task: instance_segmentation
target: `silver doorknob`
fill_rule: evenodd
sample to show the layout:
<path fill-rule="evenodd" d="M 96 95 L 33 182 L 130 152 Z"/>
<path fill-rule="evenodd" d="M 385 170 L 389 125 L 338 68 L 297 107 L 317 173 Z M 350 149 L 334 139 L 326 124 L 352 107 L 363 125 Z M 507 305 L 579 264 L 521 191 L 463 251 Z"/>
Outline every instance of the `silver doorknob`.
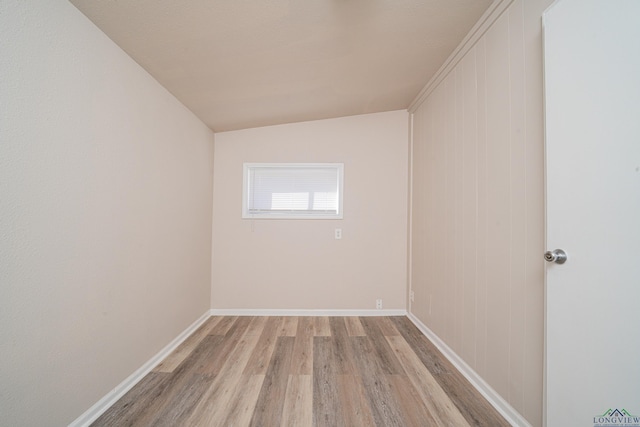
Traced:
<path fill-rule="evenodd" d="M 544 257 L 544 259 L 548 262 L 553 262 L 557 264 L 563 264 L 565 263 L 567 259 L 567 255 L 565 251 L 561 249 L 555 249 L 557 250 L 549 251 L 545 252 Z"/>

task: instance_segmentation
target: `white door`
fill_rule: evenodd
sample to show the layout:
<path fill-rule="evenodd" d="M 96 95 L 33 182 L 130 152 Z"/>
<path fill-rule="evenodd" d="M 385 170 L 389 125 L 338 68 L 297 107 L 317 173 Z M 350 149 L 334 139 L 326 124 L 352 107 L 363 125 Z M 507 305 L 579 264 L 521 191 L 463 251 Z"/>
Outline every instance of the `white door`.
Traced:
<path fill-rule="evenodd" d="M 565 264 L 547 263 L 546 292 L 546 426 L 551 427 L 616 425 L 640 426 L 640 0 L 558 0 L 544 15 L 545 104 L 546 146 L 547 249 L 564 249 L 569 258 Z"/>

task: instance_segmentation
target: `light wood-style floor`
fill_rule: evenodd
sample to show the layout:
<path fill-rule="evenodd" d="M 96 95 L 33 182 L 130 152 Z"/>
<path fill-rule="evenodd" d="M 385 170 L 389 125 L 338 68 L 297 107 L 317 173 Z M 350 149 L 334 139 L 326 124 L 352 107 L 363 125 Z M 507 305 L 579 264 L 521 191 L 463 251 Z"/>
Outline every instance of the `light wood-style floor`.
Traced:
<path fill-rule="evenodd" d="M 212 317 L 178 348 L 97 420 L 94 426 L 424 426 L 505 426 L 509 425 L 438 351 L 406 317 Z"/>

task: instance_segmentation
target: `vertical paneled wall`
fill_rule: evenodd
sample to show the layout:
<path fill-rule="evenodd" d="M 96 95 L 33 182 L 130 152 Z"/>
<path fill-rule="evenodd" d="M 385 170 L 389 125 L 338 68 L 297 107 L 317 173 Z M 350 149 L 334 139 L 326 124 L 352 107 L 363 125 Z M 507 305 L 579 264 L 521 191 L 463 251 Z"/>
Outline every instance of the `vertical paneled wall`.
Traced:
<path fill-rule="evenodd" d="M 411 285 L 416 297 L 410 311 L 440 338 L 516 410 L 533 425 L 540 425 L 542 417 L 543 333 L 543 176 L 542 89 L 540 16 L 547 2 L 515 0 L 415 110 L 413 119 L 412 178 Z"/>

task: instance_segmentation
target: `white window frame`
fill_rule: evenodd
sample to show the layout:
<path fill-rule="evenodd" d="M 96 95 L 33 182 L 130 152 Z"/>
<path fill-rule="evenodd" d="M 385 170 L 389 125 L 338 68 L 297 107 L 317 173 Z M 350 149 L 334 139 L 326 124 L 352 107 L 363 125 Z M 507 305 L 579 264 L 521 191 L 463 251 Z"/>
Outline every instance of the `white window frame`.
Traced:
<path fill-rule="evenodd" d="M 242 219 L 343 219 L 344 163 L 243 163 L 243 184 L 242 207 Z M 337 176 L 338 208 L 337 213 L 311 213 L 307 210 L 298 212 L 294 211 L 281 212 L 271 211 L 256 213 L 248 212 L 249 198 L 250 172 L 252 168 L 264 168 L 285 169 L 289 168 L 293 169 L 318 168 L 318 167 L 335 169 Z"/>

